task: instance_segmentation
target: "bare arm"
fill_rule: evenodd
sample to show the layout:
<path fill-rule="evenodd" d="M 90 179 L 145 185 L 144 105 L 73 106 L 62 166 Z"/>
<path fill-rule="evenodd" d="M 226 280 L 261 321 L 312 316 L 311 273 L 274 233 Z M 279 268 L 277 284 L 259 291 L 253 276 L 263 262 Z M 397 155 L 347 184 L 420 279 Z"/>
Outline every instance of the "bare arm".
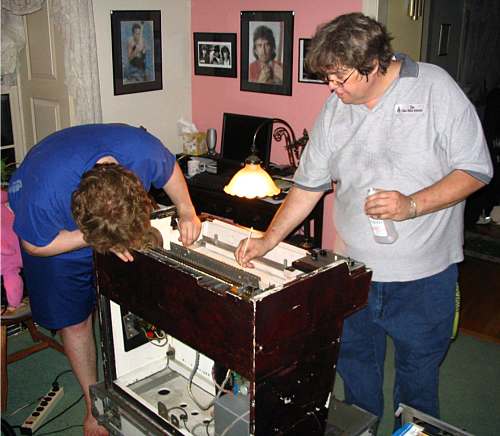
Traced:
<path fill-rule="evenodd" d="M 454 205 L 464 200 L 471 194 L 486 184 L 462 170 L 454 170 L 451 173 L 432 185 L 408 196 L 404 195 L 397 191 L 381 191 L 369 197 L 365 204 L 365 210 L 366 214 L 379 219 L 388 219 L 400 221 L 412 218 L 411 199 L 415 202 L 416 208 L 416 216 L 432 213 Z"/>
<path fill-rule="evenodd" d="M 140 56 L 142 54 L 140 53 L 145 53 L 145 47 L 142 36 L 139 42 L 133 41 L 135 40 L 131 37 L 128 42 L 127 49 L 128 59 L 129 61 L 136 57 Z"/>
<path fill-rule="evenodd" d="M 82 232 L 78 230 L 73 231 L 61 230 L 56 238 L 54 238 L 47 246 L 36 246 L 22 239 L 22 246 L 27 253 L 33 256 L 38 256 L 42 257 L 53 256 L 78 249 L 83 248 L 89 245 L 84 241 Z"/>
<path fill-rule="evenodd" d="M 129 38 L 127 47 L 127 51 L 128 59 L 129 61 L 135 57 L 136 56 L 135 52 L 136 52 L 135 42 L 134 44 L 133 38 Z"/>
<path fill-rule="evenodd" d="M 179 220 L 180 239 L 183 245 L 191 245 L 198 238 L 201 228 L 201 224 L 192 203 L 184 176 L 178 164 L 176 162 L 173 173 L 167 183 L 163 188 L 177 209 Z"/>
<path fill-rule="evenodd" d="M 276 213 L 273 219 L 262 238 L 252 238 L 246 245 L 246 240 L 242 240 L 235 252 L 235 259 L 244 267 L 253 267 L 250 261 L 254 258 L 263 256 L 280 242 L 307 217 L 323 194 L 323 192 L 318 192 L 308 191 L 295 187 L 293 187 Z"/>

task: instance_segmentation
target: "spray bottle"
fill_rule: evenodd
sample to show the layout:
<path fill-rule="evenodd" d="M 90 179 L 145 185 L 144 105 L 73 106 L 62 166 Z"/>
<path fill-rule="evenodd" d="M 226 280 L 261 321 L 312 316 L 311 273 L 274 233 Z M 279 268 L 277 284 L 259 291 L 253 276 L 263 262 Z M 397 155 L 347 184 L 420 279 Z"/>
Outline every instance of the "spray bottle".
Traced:
<path fill-rule="evenodd" d="M 398 238 L 398 234 L 396 230 L 394 222 L 391 220 L 387 220 L 375 219 L 370 217 L 368 217 L 372 232 L 374 238 L 377 243 L 386 244 L 391 244 L 395 242 Z M 369 196 L 374 194 L 378 191 L 374 188 L 369 188 L 367 195 Z"/>

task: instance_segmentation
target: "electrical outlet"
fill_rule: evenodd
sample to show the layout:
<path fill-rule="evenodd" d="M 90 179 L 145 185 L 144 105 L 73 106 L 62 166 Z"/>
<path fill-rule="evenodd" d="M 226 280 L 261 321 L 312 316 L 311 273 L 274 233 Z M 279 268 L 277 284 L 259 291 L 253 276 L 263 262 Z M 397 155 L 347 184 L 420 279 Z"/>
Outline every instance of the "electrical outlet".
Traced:
<path fill-rule="evenodd" d="M 39 428 L 60 399 L 63 397 L 64 393 L 63 387 L 59 386 L 58 388 L 53 388 L 42 398 L 37 406 L 29 417 L 24 422 L 21 426 L 21 434 L 31 435 Z"/>

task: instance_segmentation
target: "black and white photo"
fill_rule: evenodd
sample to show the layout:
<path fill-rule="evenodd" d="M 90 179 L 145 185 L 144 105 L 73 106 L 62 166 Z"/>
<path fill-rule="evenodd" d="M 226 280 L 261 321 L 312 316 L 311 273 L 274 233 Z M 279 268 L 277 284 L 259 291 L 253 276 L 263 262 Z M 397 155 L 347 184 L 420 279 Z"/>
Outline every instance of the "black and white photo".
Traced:
<path fill-rule="evenodd" d="M 298 72 L 299 70 L 298 81 L 300 82 L 322 84 L 326 83 L 321 77 L 309 71 L 307 67 L 306 61 L 306 57 L 311 43 L 311 39 L 301 38 L 299 40 L 299 59 Z"/>
<path fill-rule="evenodd" d="M 194 67 L 196 75 L 225 76 L 223 77 L 236 77 L 236 34 L 220 33 L 194 33 Z"/>

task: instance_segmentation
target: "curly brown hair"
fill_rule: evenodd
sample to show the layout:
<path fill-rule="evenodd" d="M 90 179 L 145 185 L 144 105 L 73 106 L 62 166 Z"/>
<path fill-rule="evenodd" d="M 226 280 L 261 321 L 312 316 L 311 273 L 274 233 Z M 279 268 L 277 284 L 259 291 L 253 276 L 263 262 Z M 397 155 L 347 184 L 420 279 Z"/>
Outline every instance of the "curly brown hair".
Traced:
<path fill-rule="evenodd" d="M 139 179 L 134 173 L 117 163 L 96 164 L 91 170 L 83 174 L 81 181 L 77 190 L 73 192 L 71 208 L 76 223 L 83 234 L 84 240 L 92 246 L 97 252 L 104 253 L 113 249 L 121 252 L 125 250 L 149 248 L 154 245 L 154 236 L 151 230 L 150 216 L 156 204 L 150 197 Z"/>
<path fill-rule="evenodd" d="M 375 67 L 374 60 L 378 61 L 381 73 L 385 74 L 393 56 L 391 45 L 391 37 L 384 26 L 375 20 L 359 12 L 342 15 L 327 23 L 319 26 L 312 40 L 306 59 L 307 66 L 312 72 L 325 77 L 330 74 L 353 68 L 366 77 Z"/>

